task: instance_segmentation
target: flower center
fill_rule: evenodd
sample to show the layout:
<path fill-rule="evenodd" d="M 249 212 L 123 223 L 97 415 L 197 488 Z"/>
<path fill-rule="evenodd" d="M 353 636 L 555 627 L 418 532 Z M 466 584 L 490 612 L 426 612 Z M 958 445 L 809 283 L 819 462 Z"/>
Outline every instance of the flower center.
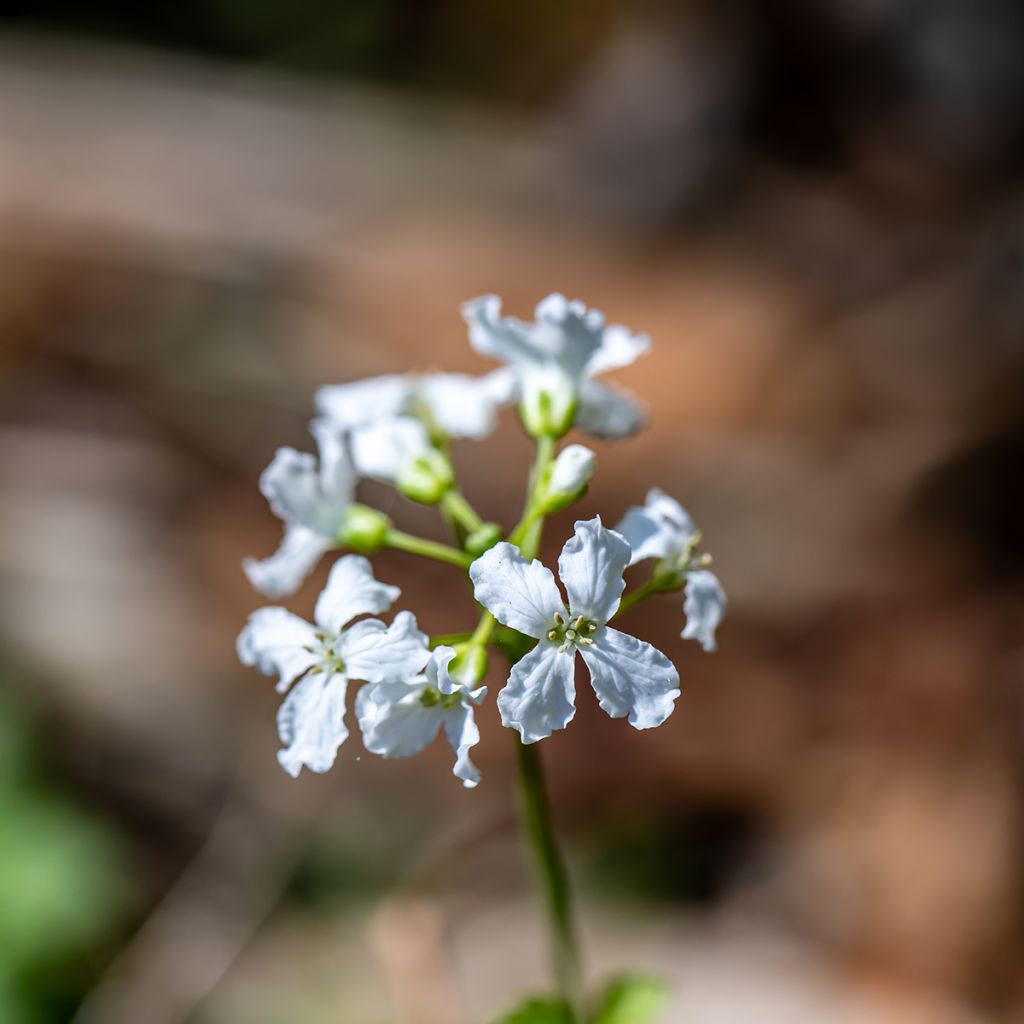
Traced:
<path fill-rule="evenodd" d="M 453 707 L 458 703 L 459 697 L 458 693 L 447 694 L 443 694 L 433 687 L 427 686 L 422 691 L 419 698 L 421 705 L 427 708 L 439 707 L 443 709 L 449 709 Z"/>
<path fill-rule="evenodd" d="M 320 665 L 323 669 L 333 672 L 344 673 L 346 668 L 344 660 L 338 651 L 337 646 L 340 635 L 334 636 L 322 631 L 316 633 L 316 639 L 319 645 L 318 649 L 309 649 L 320 658 Z"/>
<path fill-rule="evenodd" d="M 546 632 L 546 638 L 553 643 L 559 643 L 559 653 L 565 653 L 572 646 L 590 645 L 594 643 L 592 635 L 598 628 L 597 623 L 582 616 L 569 623 L 561 613 L 556 613 L 554 617 L 554 625 Z"/>

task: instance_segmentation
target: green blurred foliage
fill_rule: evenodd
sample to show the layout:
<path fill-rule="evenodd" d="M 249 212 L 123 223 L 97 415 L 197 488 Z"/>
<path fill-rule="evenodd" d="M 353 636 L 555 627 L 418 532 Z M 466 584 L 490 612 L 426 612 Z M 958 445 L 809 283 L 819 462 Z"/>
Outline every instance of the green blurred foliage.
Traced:
<path fill-rule="evenodd" d="M 668 990 L 665 984 L 657 978 L 639 975 L 623 975 L 609 983 L 599 1003 L 592 1024 L 653 1024 L 668 1002 Z"/>
<path fill-rule="evenodd" d="M 0 1020 L 5 1024 L 48 1024 L 65 1018 L 89 983 L 98 965 L 90 958 L 128 904 L 120 850 L 110 833 L 99 822 L 75 806 L 46 779 L 34 752 L 31 721 L 8 692 L 0 692 L 0 941 Z"/>

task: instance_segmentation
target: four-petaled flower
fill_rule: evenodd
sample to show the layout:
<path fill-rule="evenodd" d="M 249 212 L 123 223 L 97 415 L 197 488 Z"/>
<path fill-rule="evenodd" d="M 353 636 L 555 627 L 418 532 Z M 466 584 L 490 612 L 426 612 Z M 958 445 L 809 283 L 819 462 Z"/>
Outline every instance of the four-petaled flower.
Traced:
<path fill-rule="evenodd" d="M 259 485 L 272 510 L 285 523 L 283 540 L 276 553 L 263 560 L 248 558 L 243 563 L 243 568 L 253 586 L 269 597 L 283 597 L 295 592 L 325 552 L 339 545 L 338 535 L 346 510 L 353 501 L 356 479 L 341 433 L 321 418 L 313 421 L 310 428 L 319 448 L 319 463 L 315 455 L 286 447 L 280 448 L 260 478 Z"/>
<path fill-rule="evenodd" d="M 452 680 L 448 668 L 456 653 L 454 648 L 442 645 L 434 650 L 424 672 L 410 679 L 394 682 L 382 682 L 362 687 L 357 697 L 356 711 L 366 749 L 386 757 L 407 757 L 419 753 L 434 739 L 442 727 L 456 756 L 453 773 L 468 789 L 478 784 L 481 776 L 469 756 L 470 749 L 479 742 L 480 734 L 474 718 L 473 707 L 483 701 L 487 688 Z"/>
<path fill-rule="evenodd" d="M 668 717 L 680 692 L 678 673 L 670 661 L 652 645 L 607 626 L 618 607 L 624 586 L 623 573 L 630 560 L 630 547 L 621 535 L 604 527 L 599 518 L 575 523 L 575 535 L 564 546 L 559 559 L 559 574 L 568 595 L 568 607 L 563 600 L 552 573 L 537 560 L 528 562 L 514 545 L 501 542 L 474 562 L 469 570 L 477 600 L 503 624 L 538 640 L 538 644 L 513 667 L 510 678 L 497 700 L 503 724 L 518 730 L 525 743 L 532 743 L 567 725 L 575 713 L 574 657 L 579 653 L 588 667 L 600 705 L 612 717 L 629 716 L 629 723 L 640 730 L 658 726 Z"/>
<path fill-rule="evenodd" d="M 687 512 L 677 501 L 655 487 L 648 492 L 644 506 L 630 508 L 616 528 L 628 541 L 632 549 L 630 565 L 647 558 L 656 558 L 662 561 L 666 573 L 674 573 L 686 579 L 684 610 L 686 622 L 681 635 L 685 639 L 695 639 L 709 652 L 716 650 L 715 632 L 725 613 L 728 598 L 714 573 L 700 567 L 703 561 L 693 556 L 701 537 Z"/>
<path fill-rule="evenodd" d="M 355 617 L 386 611 L 400 594 L 399 588 L 376 581 L 366 558 L 349 554 L 333 565 L 327 582 L 315 605 L 315 626 L 280 607 L 265 607 L 253 612 L 237 640 L 238 655 L 243 664 L 255 666 L 266 675 L 278 675 L 278 692 L 290 691 L 279 709 L 277 720 L 279 736 L 285 748 L 278 753 L 279 762 L 290 775 L 297 776 L 304 765 L 316 773 L 329 770 L 348 732 L 344 719 L 347 687 L 350 678 L 375 683 L 400 683 L 422 671 L 430 656 L 427 637 L 418 630 L 415 617 L 408 611 L 399 612 L 389 626 L 376 619 L 365 619 L 348 626 Z"/>
<path fill-rule="evenodd" d="M 606 325 L 602 312 L 555 293 L 538 303 L 533 324 L 509 317 L 501 318 L 501 299 L 492 294 L 466 302 L 461 309 L 469 327 L 470 342 L 479 353 L 505 361 L 514 373 L 516 392 L 526 427 L 533 435 L 562 435 L 574 424 L 599 437 L 624 437 L 642 426 L 645 414 L 629 395 L 593 380 L 596 375 L 631 364 L 651 346 L 647 335 L 636 335 L 621 325 Z"/>

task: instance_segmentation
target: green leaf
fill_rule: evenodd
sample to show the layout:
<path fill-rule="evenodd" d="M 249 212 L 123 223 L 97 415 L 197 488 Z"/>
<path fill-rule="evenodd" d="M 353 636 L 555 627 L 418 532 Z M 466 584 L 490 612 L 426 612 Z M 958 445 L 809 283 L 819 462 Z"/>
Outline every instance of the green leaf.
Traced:
<path fill-rule="evenodd" d="M 498 1018 L 493 1024 L 572 1024 L 572 1016 L 568 1008 L 562 1000 L 543 998 L 530 998 L 509 1013 Z"/>
<path fill-rule="evenodd" d="M 633 975 L 624 975 L 611 981 L 604 992 L 592 1024 L 652 1024 L 668 1003 L 668 988 L 661 980 L 649 976 Z"/>

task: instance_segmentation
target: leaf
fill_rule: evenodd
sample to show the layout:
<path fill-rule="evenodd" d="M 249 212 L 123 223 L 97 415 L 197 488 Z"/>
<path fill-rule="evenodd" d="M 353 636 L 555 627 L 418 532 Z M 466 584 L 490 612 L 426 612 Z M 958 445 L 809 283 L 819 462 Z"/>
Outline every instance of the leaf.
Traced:
<path fill-rule="evenodd" d="M 564 1002 L 558 999 L 540 998 L 529 998 L 513 1010 L 494 1021 L 493 1024 L 572 1024 L 572 1016 Z"/>
<path fill-rule="evenodd" d="M 611 981 L 604 991 L 592 1024 L 654 1024 L 656 1017 L 668 1003 L 668 988 L 660 979 L 639 975 L 623 975 Z"/>

